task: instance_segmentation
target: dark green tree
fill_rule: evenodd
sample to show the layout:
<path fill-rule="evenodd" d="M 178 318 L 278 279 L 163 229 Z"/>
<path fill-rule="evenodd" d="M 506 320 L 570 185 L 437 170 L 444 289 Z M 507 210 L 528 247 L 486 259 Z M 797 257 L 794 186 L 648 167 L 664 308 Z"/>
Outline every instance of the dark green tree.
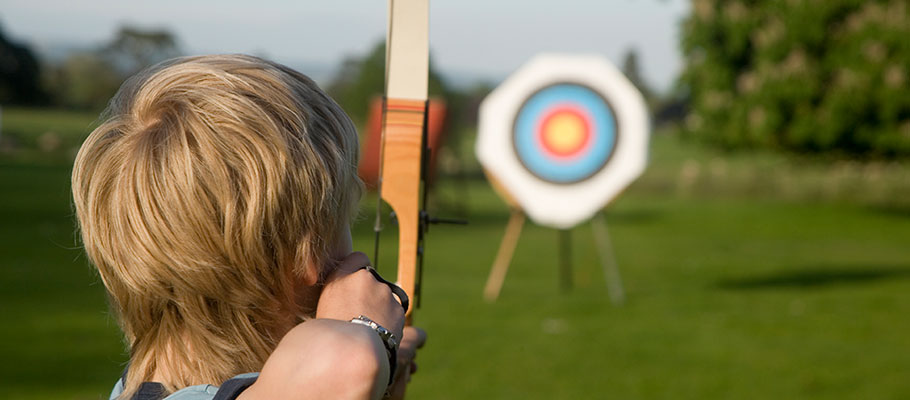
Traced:
<path fill-rule="evenodd" d="M 329 93 L 345 110 L 355 123 L 363 123 L 366 119 L 370 100 L 375 96 L 380 96 L 384 93 L 385 71 L 385 44 L 383 40 L 376 45 L 368 55 L 362 58 L 349 58 L 344 61 L 332 83 L 330 83 L 327 89 Z M 429 76 L 429 95 L 434 96 L 449 97 L 449 91 L 431 62 Z"/>
<path fill-rule="evenodd" d="M 622 66 L 622 71 L 625 75 L 642 94 L 650 108 L 653 110 L 655 101 L 654 93 L 647 83 L 646 83 L 642 74 L 637 50 L 634 48 L 630 48 L 625 55 Z"/>
<path fill-rule="evenodd" d="M 907 94 L 910 80 L 910 8 L 906 0 L 749 0 L 696 0 L 693 4 L 693 13 L 684 24 L 683 47 L 687 65 L 681 81 L 691 93 L 691 112 L 685 124 L 689 133 L 729 148 L 767 147 L 799 152 L 832 153 L 864 157 L 893 157 L 910 155 L 910 98 Z"/>
<path fill-rule="evenodd" d="M 47 71 L 45 77 L 46 86 L 51 90 L 56 105 L 70 108 L 92 110 L 97 111 L 104 108 L 125 78 L 124 74 L 116 69 L 113 64 L 96 52 L 78 52 L 68 56 L 65 60 Z"/>
<path fill-rule="evenodd" d="M 29 48 L 23 45 L 12 42 L 5 35 L 0 25 L 0 104 L 14 104 L 31 105 L 46 102 L 46 94 L 41 86 L 41 69 L 38 61 Z"/>

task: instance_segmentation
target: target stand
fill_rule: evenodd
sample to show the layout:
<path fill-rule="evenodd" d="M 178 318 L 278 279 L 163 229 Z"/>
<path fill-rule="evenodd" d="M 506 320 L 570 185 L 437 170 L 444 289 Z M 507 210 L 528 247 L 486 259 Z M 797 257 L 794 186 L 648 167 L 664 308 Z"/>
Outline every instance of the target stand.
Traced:
<path fill-rule="evenodd" d="M 538 224 L 561 230 L 560 251 L 562 288 L 571 288 L 571 247 L 570 228 L 590 220 L 613 303 L 621 303 L 625 297 L 602 209 L 642 173 L 646 165 L 649 127 L 646 107 L 642 95 L 622 73 L 600 55 L 551 55 L 538 55 L 511 76 L 481 103 L 476 154 L 492 184 L 513 210 L 484 292 L 490 302 L 498 297 L 526 215 Z"/>
<path fill-rule="evenodd" d="M 494 302 L 498 299 L 523 227 L 526 219 L 525 213 L 519 207 L 510 207 L 510 217 L 484 289 L 484 299 L 489 302 Z M 613 304 L 620 305 L 625 302 L 625 292 L 618 266 L 616 262 L 612 244 L 607 228 L 605 214 L 600 211 L 591 221 L 592 233 L 602 267 L 609 296 Z M 572 277 L 571 230 L 564 229 L 559 231 L 559 255 L 560 287 L 565 292 L 572 288 Z"/>

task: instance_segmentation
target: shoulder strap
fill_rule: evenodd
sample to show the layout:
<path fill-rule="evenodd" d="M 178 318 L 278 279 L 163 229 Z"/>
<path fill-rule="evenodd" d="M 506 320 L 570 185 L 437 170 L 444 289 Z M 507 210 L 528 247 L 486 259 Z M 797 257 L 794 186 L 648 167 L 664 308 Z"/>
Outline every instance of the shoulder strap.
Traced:
<path fill-rule="evenodd" d="M 242 374 L 230 379 L 222 384 L 212 400 L 235 400 L 242 392 L 253 384 L 254 384 L 258 377 L 258 374 Z"/>
<path fill-rule="evenodd" d="M 163 385 L 157 382 L 143 382 L 137 391 L 134 395 L 131 400 L 162 400 L 165 396 L 165 389 Z"/>
<path fill-rule="evenodd" d="M 214 400 L 235 400 L 242 392 L 253 384 L 258 379 L 258 373 L 247 373 L 238 375 L 224 382 L 211 399 Z M 168 396 L 165 396 L 165 389 L 163 385 L 157 382 L 143 382 L 131 400 L 164 400 L 172 398 L 177 400 L 190 393 L 189 392 L 181 393 L 181 391 L 175 392 Z M 195 396 L 199 395 L 200 391 L 193 391 Z M 197 387 L 203 387 L 208 385 L 200 385 Z M 185 390 L 191 388 L 184 388 Z"/>

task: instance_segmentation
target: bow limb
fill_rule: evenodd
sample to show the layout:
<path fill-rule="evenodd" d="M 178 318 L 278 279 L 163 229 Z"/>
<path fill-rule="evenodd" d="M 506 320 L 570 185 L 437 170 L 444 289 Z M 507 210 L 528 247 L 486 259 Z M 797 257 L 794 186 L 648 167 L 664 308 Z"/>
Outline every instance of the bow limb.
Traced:
<path fill-rule="evenodd" d="M 420 208 L 421 182 L 426 132 L 427 92 L 428 84 L 428 0 L 389 0 L 389 19 L 386 49 L 386 82 L 383 121 L 379 187 L 380 197 L 388 203 L 397 216 L 399 230 L 398 283 L 410 297 L 412 306 L 417 304 L 419 294 L 418 279 L 418 262 L 424 219 Z M 406 311 L 408 325 L 412 319 L 413 306 Z"/>

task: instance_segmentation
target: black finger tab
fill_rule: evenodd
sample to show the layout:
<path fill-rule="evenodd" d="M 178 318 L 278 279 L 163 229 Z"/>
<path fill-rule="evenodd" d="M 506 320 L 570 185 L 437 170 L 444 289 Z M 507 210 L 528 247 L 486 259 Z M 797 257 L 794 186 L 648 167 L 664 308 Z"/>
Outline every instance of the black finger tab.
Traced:
<path fill-rule="evenodd" d="M 406 314 L 409 307 L 409 298 L 406 292 L 402 288 L 395 284 L 385 279 L 380 275 L 376 269 L 368 265 L 361 268 L 362 269 L 367 269 L 373 276 L 376 280 L 387 285 L 391 290 L 394 295 L 398 298 L 403 308 Z"/>

